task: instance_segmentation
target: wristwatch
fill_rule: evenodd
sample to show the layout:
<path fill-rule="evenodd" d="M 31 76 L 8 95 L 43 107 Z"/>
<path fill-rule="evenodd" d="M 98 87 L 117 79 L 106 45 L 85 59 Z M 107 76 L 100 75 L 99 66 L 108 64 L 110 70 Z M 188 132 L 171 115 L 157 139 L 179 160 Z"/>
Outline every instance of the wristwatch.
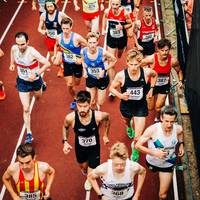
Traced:
<path fill-rule="evenodd" d="M 98 199 L 103 199 L 101 198 L 105 195 L 104 194 L 100 194 L 99 196 L 98 194 Z"/>

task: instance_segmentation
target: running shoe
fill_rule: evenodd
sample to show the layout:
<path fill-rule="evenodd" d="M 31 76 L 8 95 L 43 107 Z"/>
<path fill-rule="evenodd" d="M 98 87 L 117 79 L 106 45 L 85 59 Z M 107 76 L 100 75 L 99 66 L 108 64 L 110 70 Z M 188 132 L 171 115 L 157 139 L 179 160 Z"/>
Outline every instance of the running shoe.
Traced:
<path fill-rule="evenodd" d="M 131 156 L 131 160 L 135 162 L 138 162 L 139 158 L 139 151 L 135 149 L 134 148 L 134 140 L 131 144 L 132 153 Z"/>
<path fill-rule="evenodd" d="M 130 127 L 128 127 L 126 131 L 129 138 L 132 139 L 135 137 L 135 132 L 132 127 L 132 125 L 133 121 L 131 119 L 130 123 Z"/>
<path fill-rule="evenodd" d="M 57 74 L 57 77 L 61 78 L 64 77 L 64 69 L 60 67 Z"/>
<path fill-rule="evenodd" d="M 75 101 L 70 104 L 70 108 L 71 110 L 75 110 L 76 108 L 76 101 Z"/>
<path fill-rule="evenodd" d="M 32 133 L 27 133 L 26 136 L 25 143 L 32 143 L 33 140 Z"/>
<path fill-rule="evenodd" d="M 92 186 L 89 180 L 87 178 L 84 184 L 84 187 L 86 191 L 90 191 L 92 188 Z"/>
<path fill-rule="evenodd" d="M 4 89 L 3 82 L 0 81 L 0 100 L 4 100 L 6 97 L 5 90 Z"/>

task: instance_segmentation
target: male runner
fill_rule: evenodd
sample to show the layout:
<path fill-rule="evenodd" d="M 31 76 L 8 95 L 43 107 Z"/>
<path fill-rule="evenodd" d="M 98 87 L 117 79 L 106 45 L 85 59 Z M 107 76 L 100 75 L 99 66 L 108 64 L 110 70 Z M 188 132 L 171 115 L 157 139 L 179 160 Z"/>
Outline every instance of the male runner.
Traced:
<path fill-rule="evenodd" d="M 176 145 L 179 144 L 178 156 L 184 156 L 184 149 L 183 130 L 181 126 L 175 123 L 177 116 L 177 111 L 173 106 L 169 105 L 162 108 L 161 113 L 161 122 L 152 125 L 148 127 L 138 141 L 135 146 L 138 150 L 146 154 L 146 163 L 149 169 L 154 172 L 159 172 L 160 187 L 159 192 L 159 200 L 163 200 L 167 199 L 167 193 L 172 182 L 173 170 L 176 160 Z M 146 142 L 148 143 L 148 147 L 145 146 Z"/>
<path fill-rule="evenodd" d="M 16 44 L 12 46 L 11 51 L 11 57 L 9 70 L 14 71 L 17 66 L 18 77 L 17 78 L 17 90 L 19 91 L 19 95 L 23 108 L 23 115 L 25 126 L 27 131 L 25 143 L 26 142 L 30 143 L 33 140 L 32 135 L 31 127 L 30 104 L 30 99 L 31 97 L 30 92 L 34 92 L 33 93 L 36 99 L 39 99 L 42 95 L 42 89 L 44 89 L 44 83 L 41 77 L 41 75 L 49 66 L 50 68 L 50 64 L 47 59 L 40 54 L 37 50 L 29 45 L 29 39 L 27 33 L 23 32 L 18 32 L 15 36 Z M 39 64 L 40 63 L 44 64 L 43 65 L 40 69 Z"/>
<path fill-rule="evenodd" d="M 50 196 L 50 190 L 54 179 L 55 171 L 48 163 L 40 161 L 35 160 L 35 151 L 32 145 L 30 144 L 21 144 L 18 148 L 16 152 L 17 158 L 17 162 L 14 162 L 16 163 L 10 165 L 5 172 L 2 178 L 2 180 L 13 200 L 37 200 L 48 199 Z M 13 179 L 15 184 L 16 190 L 14 189 L 12 184 L 11 181 Z"/>
<path fill-rule="evenodd" d="M 62 18 L 67 17 L 67 15 L 65 13 L 61 12 L 57 9 L 57 5 L 55 4 L 55 0 L 46 0 L 45 3 L 45 10 L 47 11 L 41 14 L 38 28 L 38 32 L 39 32 L 43 35 L 45 35 L 45 41 L 50 57 L 52 57 L 54 52 L 54 47 L 56 42 L 56 38 L 58 34 L 62 32 L 61 27 L 61 22 Z M 64 69 L 60 68 L 57 75 L 59 77 L 63 77 L 63 70 Z"/>
<path fill-rule="evenodd" d="M 98 196 L 98 199 L 107 200 L 111 200 L 115 199 L 120 200 L 138 200 L 140 196 L 141 190 L 145 179 L 146 171 L 144 167 L 139 164 L 128 159 L 128 150 L 124 143 L 118 142 L 111 147 L 110 154 L 110 159 L 106 162 L 100 165 L 93 170 L 88 174 L 88 178 Z M 134 192 L 134 178 L 138 174 L 137 188 Z M 100 178 L 102 183 L 101 190 L 96 180 L 96 179 Z"/>
<path fill-rule="evenodd" d="M 58 35 L 56 39 L 61 51 L 58 51 L 54 64 L 58 65 L 60 62 L 62 56 L 62 58 L 64 66 L 64 78 L 66 82 L 69 93 L 74 100 L 70 105 L 70 109 L 74 110 L 76 107 L 76 95 L 74 87 L 80 85 L 80 83 L 82 75 L 82 60 L 80 55 L 81 47 L 83 47 L 87 45 L 87 41 L 80 35 L 72 31 L 73 22 L 72 19 L 67 17 L 62 19 L 61 22 L 62 33 Z M 56 49 L 58 47 L 55 47 L 55 51 Z"/>
<path fill-rule="evenodd" d="M 109 82 L 109 77 L 106 71 L 113 67 L 116 62 L 116 58 L 110 53 L 102 48 L 102 47 L 98 46 L 98 42 L 99 36 L 95 33 L 90 32 L 87 36 L 87 47 L 82 50 L 81 54 L 82 54 L 84 70 L 85 71 L 86 83 L 87 90 L 90 92 L 91 96 L 91 106 L 92 108 L 96 108 L 96 106 L 98 111 L 105 101 L 106 94 L 106 90 L 108 86 Z M 97 101 L 96 99 L 97 96 Z"/>
<path fill-rule="evenodd" d="M 153 89 L 153 94 L 154 94 L 153 98 L 149 99 L 148 100 L 148 109 L 153 111 L 154 107 L 156 111 L 156 115 L 155 122 L 159 121 L 161 108 L 164 106 L 165 102 L 167 96 L 170 91 L 170 73 L 173 67 L 175 69 L 178 74 L 179 80 L 179 87 L 181 87 L 182 86 L 183 76 L 182 72 L 180 68 L 178 60 L 175 58 L 170 54 L 171 42 L 167 39 L 162 39 L 158 41 L 157 48 L 157 52 L 150 56 L 145 57 L 142 61 L 141 66 L 145 66 L 150 65 L 152 69 L 154 69 L 158 74 L 158 78 L 154 88 Z M 155 105 L 154 104 L 155 100 L 155 96 L 157 96 L 157 97 Z"/>
<path fill-rule="evenodd" d="M 88 172 L 97 167 L 100 163 L 100 150 L 99 127 L 102 122 L 105 128 L 103 139 L 105 145 L 109 142 L 108 136 L 110 124 L 109 114 L 105 112 L 95 111 L 90 108 L 91 101 L 91 97 L 89 92 L 85 91 L 80 91 L 77 95 L 77 111 L 72 112 L 68 114 L 65 118 L 63 128 L 63 143 L 64 145 L 63 150 L 64 154 L 68 154 L 73 147 L 68 143 L 69 131 L 70 125 L 74 129 L 75 137 L 75 150 L 77 162 L 78 162 L 82 172 L 86 174 Z M 91 189 L 90 182 L 86 179 L 85 186 L 86 191 Z"/>
<path fill-rule="evenodd" d="M 6 97 L 4 86 L 2 81 L 0 81 L 0 100 L 4 100 Z M 4 53 L 0 47 L 0 56 L 1 58 L 4 54 Z"/>
<path fill-rule="evenodd" d="M 145 127 L 146 117 L 148 115 L 148 111 L 146 98 L 151 98 L 153 93 L 153 89 L 156 83 L 157 75 L 155 71 L 149 68 L 140 68 L 140 64 L 143 57 L 142 53 L 133 49 L 128 51 L 126 60 L 129 67 L 117 73 L 110 87 L 110 91 L 115 95 L 121 100 L 120 105 L 120 111 L 124 122 L 127 127 L 127 134 L 130 138 L 134 138 L 135 141 L 137 141 L 143 132 Z M 134 140 L 131 145 L 132 149 L 132 153 L 131 158 L 134 161 L 138 161 L 139 157 L 138 151 L 134 149 Z M 147 80 L 151 78 L 151 89 L 147 93 Z M 132 118 L 134 119 L 135 131 L 133 130 L 132 125 Z M 121 92 L 117 90 L 120 86 Z"/>

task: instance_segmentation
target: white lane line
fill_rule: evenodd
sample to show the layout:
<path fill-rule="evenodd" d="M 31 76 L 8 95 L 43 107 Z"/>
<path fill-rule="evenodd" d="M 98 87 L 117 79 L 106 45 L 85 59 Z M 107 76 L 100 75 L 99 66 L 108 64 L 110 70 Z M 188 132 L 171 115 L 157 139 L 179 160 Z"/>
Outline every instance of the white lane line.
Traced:
<path fill-rule="evenodd" d="M 15 148 L 11 161 L 10 165 L 11 164 L 13 164 L 15 162 L 16 158 L 16 151 L 19 145 L 21 144 L 25 131 L 26 127 L 25 129 L 25 124 L 23 124 L 22 131 L 21 129 L 20 135 L 18 139 L 18 141 Z M 6 188 L 4 184 L 1 190 L 0 196 L 0 200 L 3 200 L 3 198 L 5 194 Z M 35 97 L 33 96 L 31 100 L 30 109 L 30 115 L 31 113 L 31 112 L 33 108 L 33 106 L 35 102 Z M 65 0 L 65 2 L 63 6 L 63 7 L 62 11 L 63 13 L 66 8 L 68 0 Z M 20 9 L 22 5 L 21 4 L 23 2 L 25 1 L 23 0 L 22 1 L 22 2 L 21 2 L 19 6 L 20 6 L 20 8 L 18 7 Z M 48 60 L 49 58 L 49 52 L 46 57 Z M 43 72 L 41 76 L 43 77 L 44 73 Z M 14 18 L 13 20 L 11 18 L 12 23 L 13 22 Z M 17 14 L 19 11 L 18 9 L 18 11 Z"/>
<path fill-rule="evenodd" d="M 2 36 L 1 35 L 0 44 L 1 45 L 4 39 L 12 24 L 16 17 L 24 2 L 24 0 L 22 0 L 19 5 L 13 16 L 10 21 Z"/>

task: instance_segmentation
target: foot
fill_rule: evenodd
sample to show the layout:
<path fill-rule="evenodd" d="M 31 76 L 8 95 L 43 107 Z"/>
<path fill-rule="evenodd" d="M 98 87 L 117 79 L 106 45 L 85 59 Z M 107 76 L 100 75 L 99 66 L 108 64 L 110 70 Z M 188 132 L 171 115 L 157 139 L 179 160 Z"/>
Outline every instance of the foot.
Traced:
<path fill-rule="evenodd" d="M 25 143 L 32 143 L 33 140 L 32 133 L 27 133 L 26 136 Z"/>
<path fill-rule="evenodd" d="M 139 151 L 135 149 L 134 148 L 134 142 L 132 142 L 131 145 L 132 152 L 131 156 L 131 160 L 135 162 L 138 162 L 139 158 Z"/>
<path fill-rule="evenodd" d="M 57 77 L 61 78 L 64 77 L 64 72 L 63 68 L 61 68 L 58 70 Z"/>
<path fill-rule="evenodd" d="M 70 109 L 73 110 L 77 109 L 76 108 L 76 103 L 77 105 L 76 101 L 73 101 L 70 105 Z"/>
<path fill-rule="evenodd" d="M 86 191 L 90 191 L 92 188 L 92 186 L 88 179 L 87 178 L 84 184 L 84 187 Z"/>

